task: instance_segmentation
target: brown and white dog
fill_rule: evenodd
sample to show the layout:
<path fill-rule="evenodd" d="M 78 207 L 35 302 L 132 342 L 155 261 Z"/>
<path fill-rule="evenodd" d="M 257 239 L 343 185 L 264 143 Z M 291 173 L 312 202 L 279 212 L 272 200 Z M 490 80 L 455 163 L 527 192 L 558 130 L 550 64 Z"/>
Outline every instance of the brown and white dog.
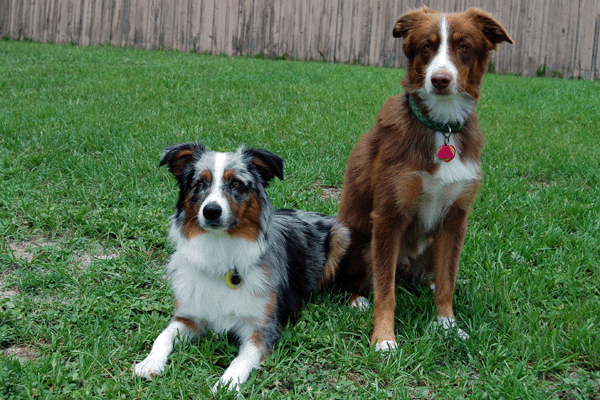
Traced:
<path fill-rule="evenodd" d="M 481 180 L 480 156 L 484 140 L 475 111 L 483 75 L 487 69 L 490 53 L 500 42 L 513 42 L 502 26 L 487 13 L 474 8 L 461 13 L 442 14 L 425 7 L 400 16 L 393 29 L 393 37 L 403 38 L 403 50 L 408 59 L 407 73 L 402 82 L 405 93 L 389 98 L 378 115 L 374 128 L 361 138 L 348 159 L 338 219 L 352 230 L 352 242 L 338 276 L 341 287 L 352 293 L 350 300 L 353 306 L 362 306 L 369 303 L 362 296 L 372 283 L 374 295 L 374 330 L 371 341 L 380 351 L 396 347 L 394 328 L 395 286 L 398 278 L 435 275 L 434 288 L 438 324 L 447 330 L 455 328 L 459 337 L 466 339 L 468 334 L 456 326 L 452 303 L 459 261 L 464 241 L 468 212 L 476 196 Z"/>

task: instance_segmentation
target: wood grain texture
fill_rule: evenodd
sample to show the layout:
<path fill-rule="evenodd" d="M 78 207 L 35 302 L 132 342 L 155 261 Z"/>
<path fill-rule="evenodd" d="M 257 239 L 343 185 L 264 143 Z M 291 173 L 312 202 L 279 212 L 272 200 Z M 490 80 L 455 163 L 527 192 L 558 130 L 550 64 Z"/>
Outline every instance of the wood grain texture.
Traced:
<path fill-rule="evenodd" d="M 175 49 L 188 52 L 250 56 L 262 54 L 272 57 L 282 56 L 303 60 L 311 59 L 395 67 L 405 65 L 405 58 L 401 50 L 401 41 L 392 37 L 391 30 L 396 19 L 404 12 L 425 5 L 443 12 L 461 11 L 471 6 L 477 6 L 491 13 L 507 30 L 516 44 L 512 45 L 503 44 L 491 57 L 496 72 L 521 74 L 529 76 L 540 75 L 600 79 L 600 59 L 598 55 L 600 36 L 600 0 L 578 0 L 567 2 L 560 0 L 408 0 L 400 2 L 395 0 L 85 0 L 0 0 L 0 37 L 56 43 L 74 43 L 82 46 L 103 44 L 150 49 Z"/>

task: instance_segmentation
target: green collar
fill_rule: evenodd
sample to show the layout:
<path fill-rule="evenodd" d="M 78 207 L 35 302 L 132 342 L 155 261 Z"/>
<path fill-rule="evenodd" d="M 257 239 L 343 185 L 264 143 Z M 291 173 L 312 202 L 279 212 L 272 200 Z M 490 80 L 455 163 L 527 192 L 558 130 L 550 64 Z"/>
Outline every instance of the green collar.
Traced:
<path fill-rule="evenodd" d="M 422 124 L 431 129 L 438 132 L 447 133 L 454 133 L 459 132 L 462 128 L 462 124 L 458 123 L 443 123 L 433 120 L 429 118 L 421 111 L 413 97 L 407 94 L 408 101 L 411 109 L 416 117 Z"/>

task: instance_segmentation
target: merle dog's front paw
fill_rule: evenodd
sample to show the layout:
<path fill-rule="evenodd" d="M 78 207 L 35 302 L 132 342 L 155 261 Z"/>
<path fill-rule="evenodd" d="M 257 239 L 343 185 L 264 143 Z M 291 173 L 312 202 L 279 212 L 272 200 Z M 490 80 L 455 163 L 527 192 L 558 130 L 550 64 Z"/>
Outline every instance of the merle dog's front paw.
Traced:
<path fill-rule="evenodd" d="M 134 375 L 142 377 L 150 380 L 155 377 L 159 376 L 163 371 L 165 367 L 165 362 L 155 359 L 149 357 L 139 363 L 134 365 L 133 370 Z"/>

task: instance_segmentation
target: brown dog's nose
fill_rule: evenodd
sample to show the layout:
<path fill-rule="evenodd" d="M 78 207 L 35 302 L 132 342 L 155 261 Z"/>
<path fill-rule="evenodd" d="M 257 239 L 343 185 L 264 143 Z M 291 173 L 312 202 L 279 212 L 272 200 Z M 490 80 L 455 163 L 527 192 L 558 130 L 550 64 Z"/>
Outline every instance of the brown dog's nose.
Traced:
<path fill-rule="evenodd" d="M 435 89 L 440 90 L 446 89 L 450 84 L 452 80 L 452 76 L 448 73 L 444 72 L 437 72 L 439 73 L 434 73 L 431 77 L 431 82 Z"/>

